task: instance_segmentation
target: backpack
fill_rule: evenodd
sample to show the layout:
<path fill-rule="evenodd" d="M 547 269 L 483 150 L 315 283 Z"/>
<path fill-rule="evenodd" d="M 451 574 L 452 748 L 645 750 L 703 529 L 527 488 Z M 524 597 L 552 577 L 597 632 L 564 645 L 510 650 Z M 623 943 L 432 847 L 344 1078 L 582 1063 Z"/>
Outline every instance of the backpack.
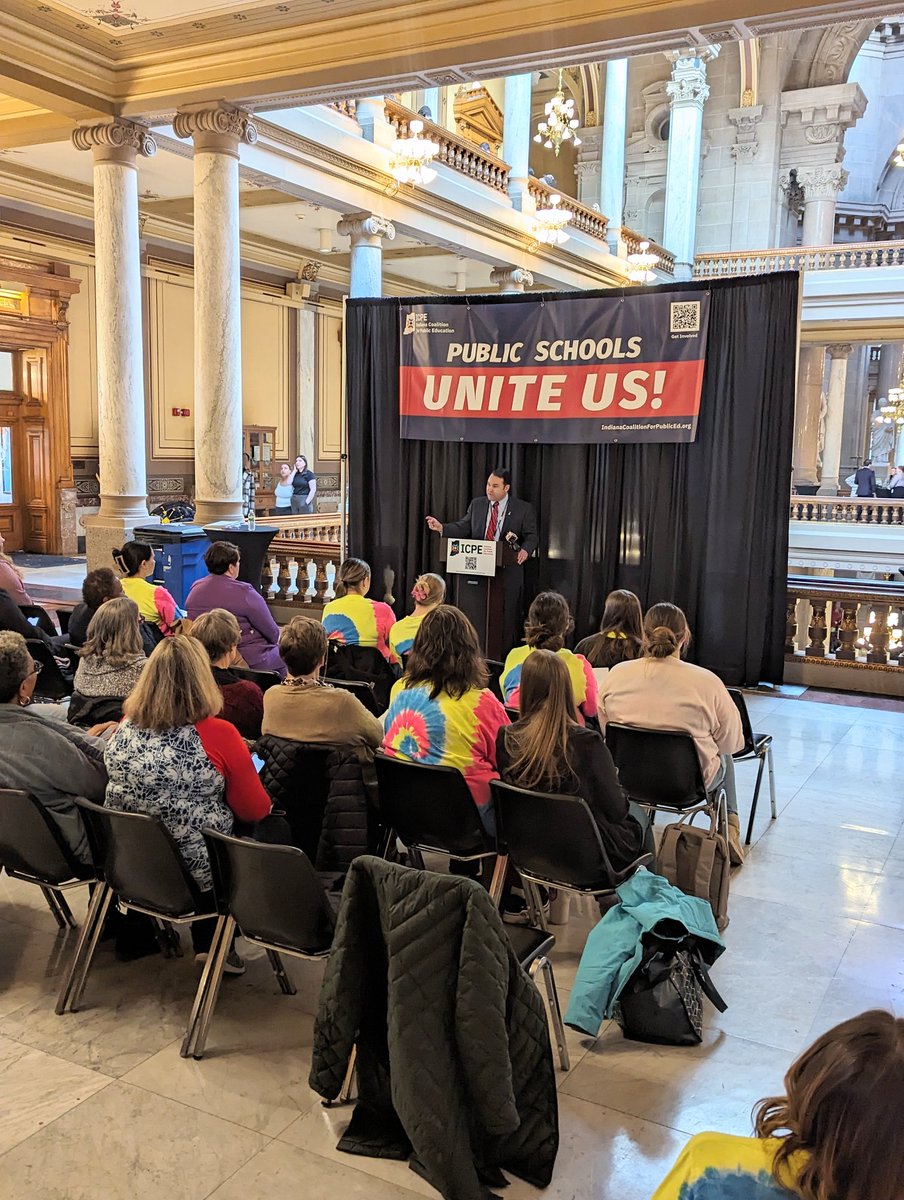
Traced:
<path fill-rule="evenodd" d="M 709 902 L 718 928 L 722 932 L 729 924 L 728 905 L 730 869 L 729 848 L 725 836 L 717 831 L 717 815 L 713 812 L 710 827 L 706 829 L 693 826 L 691 820 L 683 820 L 665 827 L 660 844 L 657 860 L 657 872 L 687 895 L 696 896 Z"/>

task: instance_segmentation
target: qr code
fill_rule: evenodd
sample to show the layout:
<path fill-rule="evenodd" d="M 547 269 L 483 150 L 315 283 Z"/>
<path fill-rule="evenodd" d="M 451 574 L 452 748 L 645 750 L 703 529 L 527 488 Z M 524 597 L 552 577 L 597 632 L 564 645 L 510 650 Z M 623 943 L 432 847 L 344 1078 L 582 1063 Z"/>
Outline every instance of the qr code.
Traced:
<path fill-rule="evenodd" d="M 465 561 L 465 569 L 468 571 L 476 571 L 478 566 L 478 561 L 476 556 L 466 556 Z"/>
<path fill-rule="evenodd" d="M 670 333 L 695 333 L 700 331 L 700 301 L 691 302 L 676 302 L 670 304 Z"/>

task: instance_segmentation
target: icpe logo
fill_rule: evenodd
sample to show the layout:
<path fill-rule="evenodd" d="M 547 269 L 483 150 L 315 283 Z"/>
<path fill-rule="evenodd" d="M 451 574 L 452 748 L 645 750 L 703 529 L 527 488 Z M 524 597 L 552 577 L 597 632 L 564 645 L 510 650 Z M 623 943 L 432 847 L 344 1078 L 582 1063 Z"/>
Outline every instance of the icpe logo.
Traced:
<path fill-rule="evenodd" d="M 454 539 L 450 542 L 449 555 L 450 557 L 454 557 L 460 553 L 460 545 L 458 540 Z"/>
<path fill-rule="evenodd" d="M 422 312 L 409 312 L 406 316 L 403 335 L 424 332 L 428 332 L 428 323 L 427 314 Z"/>

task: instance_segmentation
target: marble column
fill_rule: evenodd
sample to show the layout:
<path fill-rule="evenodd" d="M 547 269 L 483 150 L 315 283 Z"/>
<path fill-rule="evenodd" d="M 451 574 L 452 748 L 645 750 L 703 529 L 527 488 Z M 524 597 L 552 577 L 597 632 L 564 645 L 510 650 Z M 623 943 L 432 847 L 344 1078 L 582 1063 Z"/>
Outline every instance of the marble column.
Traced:
<path fill-rule="evenodd" d="M 529 287 L 533 285 L 533 275 L 529 270 L 518 267 L 498 267 L 491 270 L 490 281 L 504 294 L 513 294 L 522 293 Z"/>
<path fill-rule="evenodd" d="M 890 390 L 902 386 L 902 366 L 904 366 L 904 343 L 889 343 L 882 344 L 877 378 L 876 397 L 886 399 Z"/>
<path fill-rule="evenodd" d="M 365 212 L 361 212 L 341 218 L 337 227 L 339 235 L 351 237 L 351 251 L 349 298 L 382 296 L 382 245 L 384 237 L 393 240 L 395 236 L 395 229 L 391 222 L 381 217 Z"/>
<path fill-rule="evenodd" d="M 395 139 L 395 132 L 391 124 L 387 121 L 385 113 L 385 99 L 383 95 L 359 99 L 356 104 L 356 119 L 361 129 L 364 139 L 384 148 L 389 148 Z"/>
<path fill-rule="evenodd" d="M 505 77 L 504 84 L 504 120 L 501 156 L 510 167 L 508 190 L 513 206 L 520 211 L 532 211 L 535 206 L 528 190 L 531 135 L 531 109 L 532 75 L 528 73 Z"/>
<path fill-rule="evenodd" d="M 242 429 L 241 298 L 239 220 L 239 144 L 256 142 L 257 130 L 246 114 L 224 103 L 186 106 L 176 114 L 172 127 L 179 138 L 192 138 L 194 167 L 194 407 L 196 524 L 241 519 Z"/>
<path fill-rule="evenodd" d="M 608 238 L 614 253 L 618 240 L 618 231 L 623 224 L 628 83 L 628 60 L 623 58 L 610 61 L 606 64 L 601 169 L 600 206 L 602 213 L 609 219 Z"/>
<path fill-rule="evenodd" d="M 838 493 L 844 416 L 847 366 L 853 347 L 849 344 L 832 344 L 825 348 L 830 360 L 826 416 L 822 455 L 822 469 L 820 494 L 834 496 Z"/>
<path fill-rule="evenodd" d="M 804 206 L 801 247 L 816 247 L 831 246 L 834 242 L 836 198 L 848 182 L 848 172 L 838 164 L 821 167 L 809 167 L 801 169 L 798 174 L 798 180 L 804 190 Z"/>
<path fill-rule="evenodd" d="M 148 523 L 144 369 L 138 206 L 137 156 L 152 156 L 156 151 L 156 142 L 145 127 L 120 119 L 76 127 L 71 138 L 79 150 L 92 150 L 93 164 L 96 288 L 97 368 L 100 505 L 98 515 L 85 520 L 88 567 L 110 566 L 110 551 L 130 539 L 135 525 Z"/>
<path fill-rule="evenodd" d="M 297 453 L 304 454 L 312 464 L 316 456 L 315 438 L 316 366 L 317 310 L 313 303 L 306 303 L 297 312 L 297 378 L 298 400 L 296 443 L 294 451 L 290 447 L 288 457 L 291 462 Z"/>
<path fill-rule="evenodd" d="M 668 147 L 663 243 L 675 256 L 675 279 L 690 279 L 693 273 L 697 210 L 701 159 L 703 112 L 705 102 L 709 95 L 709 87 L 706 81 L 706 64 L 716 58 L 720 48 L 717 44 L 694 51 L 682 50 L 666 52 L 666 56 L 672 63 L 672 78 L 665 88 L 671 105 Z"/>
<path fill-rule="evenodd" d="M 795 484 L 813 485 L 818 483 L 817 464 L 819 446 L 821 401 L 825 359 L 825 347 L 816 345 L 802 345 L 800 352 L 798 371 L 793 454 L 793 480 Z"/>

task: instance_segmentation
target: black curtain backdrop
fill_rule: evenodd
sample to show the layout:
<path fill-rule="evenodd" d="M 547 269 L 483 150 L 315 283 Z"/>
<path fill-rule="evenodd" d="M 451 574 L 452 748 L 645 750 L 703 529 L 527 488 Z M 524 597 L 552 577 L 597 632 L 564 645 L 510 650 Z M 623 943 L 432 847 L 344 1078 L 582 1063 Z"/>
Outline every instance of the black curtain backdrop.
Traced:
<path fill-rule="evenodd" d="M 788 530 L 798 319 L 798 274 L 789 272 L 742 280 L 693 281 L 712 292 L 711 313 L 698 431 L 694 444 L 552 445 L 402 441 L 398 433 L 399 299 L 350 300 L 347 307 L 347 394 L 349 430 L 350 553 L 368 559 L 374 571 L 374 594 L 382 593 L 382 569 L 394 569 L 398 613 L 406 613 L 413 579 L 424 570 L 441 571 L 438 539 L 424 524 L 427 513 L 446 521 L 460 517 L 495 465 L 508 465 L 513 472 L 513 491 L 535 505 L 540 527 L 540 555 L 526 567 L 526 599 L 546 588 L 561 591 L 573 606 L 576 640 L 597 629 L 606 594 L 618 586 L 636 591 L 643 606 L 669 599 L 685 609 L 694 637 L 689 658 L 715 671 L 726 683 L 740 685 L 782 681 Z M 537 295 L 480 297 L 500 304 L 537 303 Z M 442 296 L 438 302 L 468 304 L 468 298 Z M 545 303 L 555 303 L 559 294 L 545 293 Z M 656 289 L 680 293 L 681 284 Z M 587 295 L 613 296 L 612 289 Z"/>

